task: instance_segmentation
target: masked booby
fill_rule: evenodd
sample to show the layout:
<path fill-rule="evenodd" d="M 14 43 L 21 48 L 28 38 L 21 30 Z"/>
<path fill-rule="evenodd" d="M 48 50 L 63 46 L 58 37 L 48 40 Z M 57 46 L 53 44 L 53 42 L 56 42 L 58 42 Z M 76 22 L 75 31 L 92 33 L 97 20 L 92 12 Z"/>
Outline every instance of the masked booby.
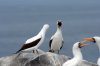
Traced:
<path fill-rule="evenodd" d="M 38 48 L 43 42 L 45 38 L 45 35 L 49 27 L 49 25 L 48 24 L 44 24 L 44 25 L 40 32 L 35 36 L 27 40 L 21 48 L 22 49 L 19 49 L 16 53 L 20 52 L 21 51 L 22 51 L 25 52 L 23 51 L 28 52 L 38 49 Z"/>
<path fill-rule="evenodd" d="M 57 23 L 57 30 L 53 36 L 51 38 L 49 44 L 49 49 L 50 47 L 49 52 L 54 52 L 55 54 L 55 52 L 59 53 L 60 49 L 63 47 L 63 43 L 64 43 L 61 29 L 62 27 L 62 21 L 59 20 Z"/>
<path fill-rule="evenodd" d="M 81 48 L 85 46 L 88 46 L 88 44 L 85 44 L 81 42 L 77 42 L 73 45 L 73 49 L 72 49 L 74 57 L 71 59 L 65 62 L 62 66 L 76 66 L 80 63 L 82 62 L 83 58 L 81 51 L 80 47 Z"/>
<path fill-rule="evenodd" d="M 84 38 L 85 41 L 87 41 L 91 42 L 96 43 L 99 49 L 99 54 L 100 52 L 100 37 L 96 36 L 89 38 Z M 100 66 L 100 56 L 97 61 L 97 64 Z"/>

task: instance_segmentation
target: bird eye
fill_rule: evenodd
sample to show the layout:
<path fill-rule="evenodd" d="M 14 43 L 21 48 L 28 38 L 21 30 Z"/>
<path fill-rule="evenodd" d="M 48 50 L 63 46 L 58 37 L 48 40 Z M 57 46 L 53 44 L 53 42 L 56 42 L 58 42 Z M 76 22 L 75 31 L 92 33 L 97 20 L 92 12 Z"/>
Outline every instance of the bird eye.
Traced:
<path fill-rule="evenodd" d="M 82 48 L 81 45 L 81 44 L 80 42 L 78 47 L 81 48 Z"/>
<path fill-rule="evenodd" d="M 94 43 L 96 43 L 95 39 L 93 38 L 92 38 Z"/>

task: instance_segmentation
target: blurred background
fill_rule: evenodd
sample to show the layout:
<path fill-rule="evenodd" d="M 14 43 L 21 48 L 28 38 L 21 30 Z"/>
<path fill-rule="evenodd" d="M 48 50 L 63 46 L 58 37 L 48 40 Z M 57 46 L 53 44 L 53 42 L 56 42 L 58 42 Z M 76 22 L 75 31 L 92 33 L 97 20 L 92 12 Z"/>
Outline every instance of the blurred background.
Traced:
<path fill-rule="evenodd" d="M 21 47 L 27 39 L 28 39 L 36 35 L 41 29 L 44 24 L 47 23 L 50 25 L 50 29 L 48 31 L 46 35 L 46 38 L 43 44 L 39 48 L 45 51 L 48 51 L 49 47 L 49 41 L 52 35 L 55 33 L 56 29 L 56 24 L 57 20 L 62 20 L 63 22 L 63 26 L 62 30 L 64 39 L 64 45 L 60 53 L 61 54 L 67 55 L 73 57 L 72 51 L 72 47 L 75 42 L 83 40 L 83 38 L 87 37 L 100 36 L 100 0 L 0 0 L 0 57 L 11 55 L 21 48 Z M 92 62 L 96 63 L 98 57 L 100 56 L 99 53 L 97 46 L 95 44 L 91 43 L 91 46 L 86 47 L 82 48 L 82 51 L 84 59 L 89 61 Z"/>

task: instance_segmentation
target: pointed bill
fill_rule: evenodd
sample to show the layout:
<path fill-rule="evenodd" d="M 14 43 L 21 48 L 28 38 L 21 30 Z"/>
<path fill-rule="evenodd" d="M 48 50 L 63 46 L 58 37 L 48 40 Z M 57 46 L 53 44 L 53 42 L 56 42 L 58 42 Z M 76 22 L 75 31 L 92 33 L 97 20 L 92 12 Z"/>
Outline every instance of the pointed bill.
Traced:
<path fill-rule="evenodd" d="M 85 44 L 81 42 L 80 43 L 79 47 L 81 48 L 87 46 L 91 45 L 89 44 Z"/>
<path fill-rule="evenodd" d="M 94 38 L 84 38 L 85 41 L 94 42 L 95 43 L 96 42 Z"/>

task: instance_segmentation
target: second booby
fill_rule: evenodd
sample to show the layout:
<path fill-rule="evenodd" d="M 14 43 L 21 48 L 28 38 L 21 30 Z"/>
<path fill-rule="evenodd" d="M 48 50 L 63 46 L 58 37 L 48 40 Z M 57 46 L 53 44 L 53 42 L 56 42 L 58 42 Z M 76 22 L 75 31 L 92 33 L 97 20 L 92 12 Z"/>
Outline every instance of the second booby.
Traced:
<path fill-rule="evenodd" d="M 59 53 L 59 50 L 63 47 L 63 43 L 64 43 L 61 29 L 62 27 L 62 21 L 59 20 L 57 23 L 57 30 L 55 34 L 51 37 L 49 44 L 49 48 L 50 48 L 49 52 L 55 52 Z"/>
<path fill-rule="evenodd" d="M 27 40 L 21 48 L 22 49 L 20 49 L 15 53 L 21 52 L 19 51 L 28 52 L 38 49 L 39 46 L 43 43 L 45 36 L 46 33 L 49 27 L 49 25 L 48 24 L 44 24 L 44 25 L 40 32 L 35 36 Z"/>
<path fill-rule="evenodd" d="M 72 49 L 74 57 L 71 59 L 65 62 L 62 66 L 76 66 L 80 63 L 82 62 L 83 58 L 80 48 L 85 47 L 83 46 L 88 46 L 88 44 L 84 44 L 81 42 L 77 42 L 73 45 L 73 49 Z"/>
<path fill-rule="evenodd" d="M 100 52 L 100 37 L 96 36 L 89 38 L 84 38 L 85 41 L 87 41 L 91 42 L 96 43 L 99 49 L 99 54 Z M 97 64 L 100 66 L 100 56 L 97 61 Z"/>

